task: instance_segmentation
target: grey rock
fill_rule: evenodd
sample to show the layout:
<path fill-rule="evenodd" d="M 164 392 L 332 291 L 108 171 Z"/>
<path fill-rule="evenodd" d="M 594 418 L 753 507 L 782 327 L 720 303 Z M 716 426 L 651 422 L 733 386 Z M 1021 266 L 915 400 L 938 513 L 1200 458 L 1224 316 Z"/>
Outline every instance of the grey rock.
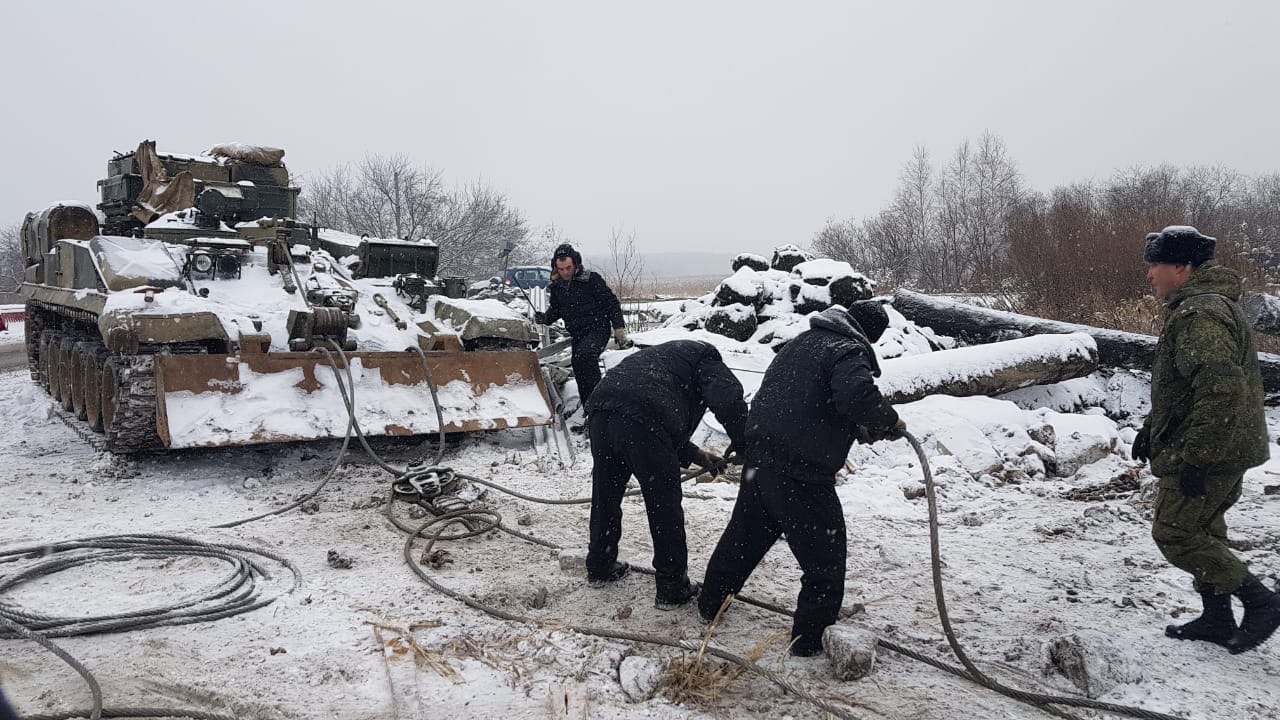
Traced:
<path fill-rule="evenodd" d="M 835 279 L 828 286 L 832 303 L 841 305 L 847 308 L 852 303 L 872 298 L 873 293 L 873 285 L 864 278 L 849 276 L 843 276 Z"/>
<path fill-rule="evenodd" d="M 661 677 L 662 665 L 657 659 L 643 656 L 632 655 L 622 659 L 618 667 L 618 673 L 619 681 L 623 691 L 631 702 L 642 702 L 653 696 Z"/>
<path fill-rule="evenodd" d="M 740 341 L 748 341 L 758 328 L 758 320 L 750 307 L 743 305 L 735 305 L 713 310 L 706 316 L 704 326 L 707 331 Z"/>
<path fill-rule="evenodd" d="M 1064 678 L 1077 690 L 1094 699 L 1102 696 L 1121 684 L 1143 682 L 1145 676 L 1140 659 L 1130 650 L 1117 644 L 1110 636 L 1096 631 L 1080 631 L 1045 642 L 1041 650 L 1042 672 L 1047 679 Z"/>
<path fill-rule="evenodd" d="M 824 649 L 835 678 L 844 681 L 861 679 L 871 673 L 876 659 L 876 646 L 877 640 L 875 634 L 864 629 L 846 626 L 832 625 L 824 631 L 822 640 Z"/>
<path fill-rule="evenodd" d="M 809 260 L 814 259 L 813 255 L 800 249 L 794 245 L 785 245 L 775 249 L 773 255 L 770 265 L 772 269 L 790 272 L 796 265 Z"/>
<path fill-rule="evenodd" d="M 769 261 L 761 255 L 750 253 L 742 253 L 734 257 L 732 264 L 732 270 L 736 272 L 743 267 L 747 267 L 753 270 L 762 271 L 770 269 Z"/>

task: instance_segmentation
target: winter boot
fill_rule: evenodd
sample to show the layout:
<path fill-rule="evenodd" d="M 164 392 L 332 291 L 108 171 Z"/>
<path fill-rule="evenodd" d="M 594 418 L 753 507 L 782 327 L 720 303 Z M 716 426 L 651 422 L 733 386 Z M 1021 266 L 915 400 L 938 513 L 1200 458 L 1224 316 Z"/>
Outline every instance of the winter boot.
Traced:
<path fill-rule="evenodd" d="M 686 576 L 681 583 L 671 587 L 659 587 L 655 600 L 655 608 L 661 610 L 673 610 L 687 604 L 698 597 L 701 587 L 698 583 L 690 580 Z"/>
<path fill-rule="evenodd" d="M 823 650 L 821 635 L 814 639 L 802 636 L 798 637 L 793 637 L 793 642 L 790 647 L 789 653 L 793 656 L 800 657 L 812 657 L 820 654 Z"/>
<path fill-rule="evenodd" d="M 587 580 L 590 587 L 601 587 L 609 583 L 615 582 L 628 575 L 631 569 L 629 565 L 625 562 L 615 561 L 612 565 L 605 573 L 598 575 L 593 574 L 589 572 Z"/>
<path fill-rule="evenodd" d="M 1240 626 L 1226 643 L 1226 647 L 1233 655 L 1253 649 L 1263 643 L 1280 627 L 1280 595 L 1267 588 L 1252 574 L 1234 594 L 1242 600 L 1245 610 Z"/>
<path fill-rule="evenodd" d="M 1230 594 L 1220 594 L 1210 591 L 1202 591 L 1201 595 L 1204 612 L 1196 619 L 1181 625 L 1168 625 L 1165 630 L 1166 637 L 1182 640 L 1199 640 L 1211 642 L 1226 647 L 1237 627 L 1232 610 Z"/>

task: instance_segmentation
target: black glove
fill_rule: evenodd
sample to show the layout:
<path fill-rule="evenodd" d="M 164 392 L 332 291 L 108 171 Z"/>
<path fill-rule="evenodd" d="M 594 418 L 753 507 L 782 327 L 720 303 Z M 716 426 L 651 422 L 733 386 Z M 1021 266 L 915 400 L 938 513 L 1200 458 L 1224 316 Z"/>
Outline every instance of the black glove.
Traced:
<path fill-rule="evenodd" d="M 1137 434 L 1133 442 L 1131 454 L 1132 459 L 1144 463 L 1150 461 L 1150 429 L 1144 426 Z"/>
<path fill-rule="evenodd" d="M 712 477 L 717 477 L 720 473 L 723 462 L 723 458 L 709 451 L 703 449 L 699 449 L 693 460 L 699 467 Z"/>
<path fill-rule="evenodd" d="M 905 421 L 899 419 L 894 426 L 886 428 L 882 427 L 859 426 L 857 434 L 857 439 L 864 444 L 870 444 L 882 441 L 891 441 L 900 438 L 906 429 Z"/>
<path fill-rule="evenodd" d="M 904 437 L 907 427 L 905 421 L 899 418 L 892 429 L 887 433 L 886 438 L 892 440 Z"/>
<path fill-rule="evenodd" d="M 730 465 L 742 466 L 744 462 L 743 455 L 739 452 L 731 445 L 726 451 L 725 462 Z"/>
<path fill-rule="evenodd" d="M 534 311 L 534 320 L 536 324 L 544 325 L 548 323 L 546 323 L 546 316 L 544 312 L 538 311 Z"/>
<path fill-rule="evenodd" d="M 1183 495 L 1188 498 L 1199 498 L 1206 496 L 1206 479 L 1208 474 L 1205 469 L 1184 462 L 1178 477 L 1180 488 Z"/>

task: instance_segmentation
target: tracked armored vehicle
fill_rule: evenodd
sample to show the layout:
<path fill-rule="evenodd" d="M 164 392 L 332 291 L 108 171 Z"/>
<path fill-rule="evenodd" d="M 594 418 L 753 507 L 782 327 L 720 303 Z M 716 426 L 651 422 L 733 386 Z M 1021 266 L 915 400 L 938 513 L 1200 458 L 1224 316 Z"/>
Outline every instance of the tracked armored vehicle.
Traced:
<path fill-rule="evenodd" d="M 88 431 L 100 433 L 108 449 L 122 453 L 163 448 L 236 445 L 338 437 L 348 432 L 353 415 L 366 435 L 412 435 L 546 424 L 552 419 L 547 392 L 533 351 L 537 336 L 527 321 L 498 302 L 481 303 L 460 299 L 466 285 L 435 277 L 438 249 L 431 243 L 360 238 L 306 226 L 284 215 L 295 207 L 282 205 L 253 220 L 207 194 L 230 198 L 220 180 L 206 180 L 194 206 L 173 211 L 133 196 L 126 214 L 105 201 L 116 196 L 103 189 L 104 225 L 87 205 L 59 204 L 28 216 L 21 232 L 27 273 L 21 291 L 27 299 L 26 347 L 32 376 Z M 270 179 L 287 188 L 287 173 L 276 172 Z M 175 175 L 166 170 L 151 176 L 172 183 Z M 117 156 L 108 169 L 131 169 Z M 255 216 L 267 209 L 260 202 L 245 213 Z M 227 171 L 230 177 L 253 175 L 243 169 Z"/>

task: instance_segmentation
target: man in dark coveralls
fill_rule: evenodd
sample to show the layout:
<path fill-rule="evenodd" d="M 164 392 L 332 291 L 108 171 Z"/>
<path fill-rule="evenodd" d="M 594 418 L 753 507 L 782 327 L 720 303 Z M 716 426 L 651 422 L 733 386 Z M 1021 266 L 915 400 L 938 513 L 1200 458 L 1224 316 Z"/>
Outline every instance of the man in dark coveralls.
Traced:
<path fill-rule="evenodd" d="M 854 302 L 847 311 L 837 305 L 811 318 L 810 328 L 786 344 L 771 363 L 750 408 L 745 437 L 745 465 L 738 497 L 729 523 L 708 564 L 698 608 L 703 621 L 711 621 L 729 594 L 736 594 L 776 540 L 783 535 L 804 572 L 792 630 L 792 655 L 808 656 L 820 653 L 823 630 L 836 621 L 843 598 L 847 544 L 844 519 L 835 488 L 835 474 L 843 465 L 855 438 L 867 441 L 894 437 L 906 427 L 873 382 L 881 371 L 872 345 L 888 326 L 888 316 L 879 301 Z"/>
<path fill-rule="evenodd" d="M 1193 576 L 1193 585 L 1202 598 L 1203 614 L 1189 623 L 1167 626 L 1165 635 L 1177 639 L 1206 641 L 1225 646 L 1232 654 L 1247 651 L 1265 642 L 1280 625 L 1280 595 L 1265 587 L 1228 547 L 1225 513 L 1241 496 L 1244 471 L 1269 459 L 1269 445 L 1259 364 L 1249 325 L 1239 305 L 1242 281 L 1234 272 L 1213 262 L 1216 241 L 1187 226 L 1172 226 L 1148 235 L 1143 256 L 1155 295 L 1167 305 L 1152 370 L 1151 410 L 1135 440 L 1132 451 L 1134 459 L 1150 462 L 1152 473 L 1159 478 L 1152 537 L 1168 561 Z M 1237 626 L 1230 602 L 1234 594 L 1245 608 L 1241 623 Z"/>
<path fill-rule="evenodd" d="M 621 504 L 628 480 L 634 474 L 642 491 L 653 544 L 657 587 L 655 605 L 660 609 L 673 609 L 696 598 L 699 586 L 688 579 L 680 468 L 694 464 L 714 472 L 723 460 L 689 441 L 709 407 L 736 448 L 743 442 L 747 413 L 742 386 L 725 365 L 717 349 L 708 343 L 692 340 L 678 340 L 639 350 L 608 372 L 590 399 L 588 427 L 594 466 L 587 570 L 589 583 L 598 586 L 621 579 L 629 572 L 629 565 L 617 561 L 622 512 Z"/>
<path fill-rule="evenodd" d="M 547 312 L 535 312 L 535 321 L 541 324 L 550 324 L 562 319 L 572 340 L 572 366 L 582 404 L 586 406 L 593 391 L 600 380 L 599 359 L 611 335 L 619 347 L 624 347 L 627 339 L 624 320 L 619 300 L 600 275 L 583 267 L 581 254 L 566 242 L 557 247 L 553 255 L 552 268 L 553 279 L 548 290 L 549 300 Z"/>

